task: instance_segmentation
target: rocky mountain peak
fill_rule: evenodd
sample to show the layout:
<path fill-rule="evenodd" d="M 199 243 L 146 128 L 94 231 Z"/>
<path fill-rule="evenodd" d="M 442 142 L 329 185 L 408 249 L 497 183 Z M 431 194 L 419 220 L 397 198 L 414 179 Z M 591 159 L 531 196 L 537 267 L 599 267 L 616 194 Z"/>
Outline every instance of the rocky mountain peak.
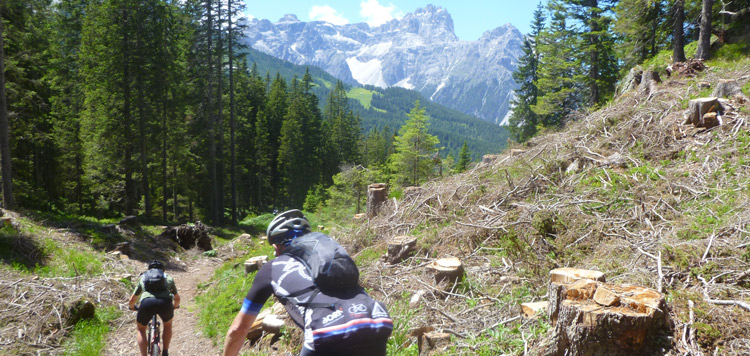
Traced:
<path fill-rule="evenodd" d="M 454 24 L 451 16 L 446 10 L 441 7 L 437 7 L 433 5 L 427 5 L 426 7 L 418 9 L 415 12 L 406 14 L 397 24 L 397 30 L 415 34 L 427 39 L 438 38 L 442 38 L 452 40 L 458 40 L 454 32 Z"/>
<path fill-rule="evenodd" d="M 511 75 L 521 54 L 522 34 L 510 24 L 487 31 L 479 41 L 461 41 L 455 36 L 452 17 L 445 8 L 428 5 L 404 16 L 377 27 L 370 27 L 366 23 L 350 24 L 340 26 L 320 21 L 302 22 L 294 15 L 287 15 L 274 24 L 266 20 L 249 22 L 245 32 L 245 44 L 263 52 L 299 65 L 315 65 L 348 83 L 384 87 L 397 86 L 418 91 L 428 99 L 453 109 L 499 124 L 507 114 L 515 85 Z"/>
<path fill-rule="evenodd" d="M 295 14 L 287 14 L 285 15 L 279 19 L 278 23 L 298 22 L 301 22 Z"/>

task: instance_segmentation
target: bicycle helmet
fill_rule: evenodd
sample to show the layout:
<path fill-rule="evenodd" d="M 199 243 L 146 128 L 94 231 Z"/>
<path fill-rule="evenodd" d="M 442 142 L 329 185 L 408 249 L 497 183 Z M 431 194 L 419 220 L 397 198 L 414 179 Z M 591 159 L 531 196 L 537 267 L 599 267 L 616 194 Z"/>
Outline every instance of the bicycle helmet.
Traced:
<path fill-rule="evenodd" d="M 154 260 L 148 264 L 148 269 L 159 269 L 164 270 L 164 266 L 161 261 L 156 260 Z"/>
<path fill-rule="evenodd" d="M 309 222 L 300 210 L 294 209 L 279 214 L 269 223 L 266 234 L 269 244 L 274 244 L 279 245 L 286 244 L 293 239 L 310 231 L 310 226 Z"/>

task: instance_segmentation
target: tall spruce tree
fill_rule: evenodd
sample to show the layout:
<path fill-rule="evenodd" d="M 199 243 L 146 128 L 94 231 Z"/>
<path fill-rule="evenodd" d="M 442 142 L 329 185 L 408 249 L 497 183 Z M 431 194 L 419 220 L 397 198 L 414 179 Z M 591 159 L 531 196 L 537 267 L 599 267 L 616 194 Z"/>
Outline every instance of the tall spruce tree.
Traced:
<path fill-rule="evenodd" d="M 672 17 L 667 15 L 664 9 L 668 6 L 668 2 L 664 0 L 620 0 L 615 8 L 616 17 L 613 28 L 620 38 L 617 44 L 617 50 L 618 58 L 623 61 L 623 68 L 629 68 L 641 63 L 645 60 L 654 56 L 668 45 L 667 41 L 671 32 L 670 21 Z"/>
<path fill-rule="evenodd" d="M 578 24 L 576 34 L 582 40 L 577 50 L 580 54 L 579 58 L 587 77 L 586 81 L 588 91 L 585 103 L 589 105 L 598 105 L 609 99 L 613 95 L 618 74 L 618 66 L 617 59 L 614 55 L 614 39 L 610 33 L 611 24 L 613 19 L 611 15 L 615 0 L 564 0 L 568 16 Z"/>
<path fill-rule="evenodd" d="M 542 31 L 538 37 L 537 48 L 540 54 L 537 86 L 539 93 L 536 105 L 531 105 L 532 110 L 539 118 L 539 124 L 543 127 L 556 127 L 562 124 L 565 117 L 572 111 L 577 109 L 582 99 L 581 83 L 585 80 L 583 76 L 581 64 L 576 48 L 580 47 L 580 40 L 568 26 L 568 16 L 561 2 L 557 0 L 550 0 L 547 6 L 550 13 L 550 26 Z"/>
<path fill-rule="evenodd" d="M 3 205 L 4 209 L 14 209 L 14 205 L 12 178 L 9 125 L 6 92 L 4 42 L 3 37 L 4 27 L 3 20 L 4 6 L 0 4 L 0 153 L 2 156 L 0 157 L 1 165 L 0 174 L 2 175 Z"/>
<path fill-rule="evenodd" d="M 513 78 L 519 87 L 514 91 L 515 97 L 511 103 L 513 111 L 509 119 L 509 130 L 513 138 L 517 141 L 522 142 L 533 136 L 536 132 L 538 119 L 531 107 L 537 103 L 538 91 L 537 84 L 538 80 L 539 52 L 537 46 L 537 39 L 544 28 L 545 22 L 545 18 L 542 6 L 540 2 L 535 11 L 531 26 L 532 32 L 526 36 L 522 47 L 523 55 L 519 58 L 517 67 L 513 74 Z"/>

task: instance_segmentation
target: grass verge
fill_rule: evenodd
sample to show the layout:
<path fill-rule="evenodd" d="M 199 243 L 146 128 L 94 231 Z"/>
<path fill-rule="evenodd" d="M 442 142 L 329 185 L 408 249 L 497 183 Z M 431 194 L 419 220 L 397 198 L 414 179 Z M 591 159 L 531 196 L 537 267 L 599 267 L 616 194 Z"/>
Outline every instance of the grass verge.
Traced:
<path fill-rule="evenodd" d="M 95 318 L 79 322 L 74 328 L 69 338 L 65 343 L 65 356 L 96 356 L 100 355 L 105 345 L 106 339 L 110 329 L 110 321 L 114 320 L 119 316 L 120 312 L 114 307 L 107 307 L 97 312 Z"/>

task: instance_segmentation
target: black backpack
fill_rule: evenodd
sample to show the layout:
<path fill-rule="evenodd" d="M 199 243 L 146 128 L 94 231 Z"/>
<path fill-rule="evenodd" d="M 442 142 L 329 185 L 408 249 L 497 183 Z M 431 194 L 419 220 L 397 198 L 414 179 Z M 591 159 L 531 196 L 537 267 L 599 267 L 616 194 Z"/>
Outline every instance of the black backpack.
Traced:
<path fill-rule="evenodd" d="M 315 283 L 315 287 L 298 291 L 282 299 L 283 304 L 289 302 L 305 310 L 300 314 L 305 318 L 308 308 L 312 309 L 309 326 L 312 332 L 315 348 L 323 350 L 332 347 L 338 350 L 347 350 L 363 343 L 378 340 L 385 342 L 392 332 L 393 323 L 385 306 L 371 298 L 359 285 L 359 272 L 355 263 L 342 246 L 323 233 L 308 233 L 293 240 L 283 253 L 294 257 L 305 265 Z M 310 291 L 314 290 L 306 303 L 299 303 L 293 298 Z"/>
<path fill-rule="evenodd" d="M 167 279 L 163 270 L 159 269 L 149 269 L 144 273 L 143 278 L 143 282 L 145 290 L 152 294 L 168 291 L 168 286 Z"/>
<path fill-rule="evenodd" d="M 325 234 L 313 232 L 299 237 L 293 240 L 283 253 L 297 258 L 306 266 L 317 287 L 324 293 L 359 288 L 359 272 L 355 263 L 342 246 Z"/>

